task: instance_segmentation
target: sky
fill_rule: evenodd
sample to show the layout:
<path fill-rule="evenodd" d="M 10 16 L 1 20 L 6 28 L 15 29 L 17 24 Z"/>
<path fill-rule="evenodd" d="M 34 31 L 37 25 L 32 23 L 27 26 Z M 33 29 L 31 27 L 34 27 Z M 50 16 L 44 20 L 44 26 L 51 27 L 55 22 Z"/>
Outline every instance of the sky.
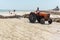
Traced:
<path fill-rule="evenodd" d="M 9 9 L 13 10 L 11 9 L 22 10 L 35 10 L 38 6 L 40 9 L 41 10 L 45 10 L 55 8 L 57 6 L 59 6 L 60 8 L 60 0 L 0 0 L 0 9 Z"/>

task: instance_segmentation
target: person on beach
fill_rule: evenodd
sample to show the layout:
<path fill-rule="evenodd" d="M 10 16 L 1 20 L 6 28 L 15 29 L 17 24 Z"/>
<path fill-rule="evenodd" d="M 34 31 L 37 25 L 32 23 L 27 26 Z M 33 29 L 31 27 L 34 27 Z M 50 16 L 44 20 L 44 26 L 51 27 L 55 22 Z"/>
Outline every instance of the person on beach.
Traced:
<path fill-rule="evenodd" d="M 13 12 L 15 15 L 17 14 L 15 14 L 16 10 L 13 10 Z"/>
<path fill-rule="evenodd" d="M 39 7 L 37 7 L 37 9 L 35 13 L 36 13 L 36 14 L 40 12 Z"/>
<path fill-rule="evenodd" d="M 16 10 L 13 10 L 14 13 Z"/>
<path fill-rule="evenodd" d="M 39 11 L 39 7 L 38 6 L 36 11 Z"/>
<path fill-rule="evenodd" d="M 10 9 L 9 12 L 10 14 Z"/>

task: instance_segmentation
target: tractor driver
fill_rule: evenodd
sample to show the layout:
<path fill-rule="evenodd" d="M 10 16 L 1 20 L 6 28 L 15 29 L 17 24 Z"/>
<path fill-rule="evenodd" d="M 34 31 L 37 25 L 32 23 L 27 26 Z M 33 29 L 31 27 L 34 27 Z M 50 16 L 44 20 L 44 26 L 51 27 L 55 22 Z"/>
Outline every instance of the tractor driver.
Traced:
<path fill-rule="evenodd" d="M 35 13 L 36 13 L 36 14 L 40 12 L 39 7 L 37 7 L 37 9 Z"/>

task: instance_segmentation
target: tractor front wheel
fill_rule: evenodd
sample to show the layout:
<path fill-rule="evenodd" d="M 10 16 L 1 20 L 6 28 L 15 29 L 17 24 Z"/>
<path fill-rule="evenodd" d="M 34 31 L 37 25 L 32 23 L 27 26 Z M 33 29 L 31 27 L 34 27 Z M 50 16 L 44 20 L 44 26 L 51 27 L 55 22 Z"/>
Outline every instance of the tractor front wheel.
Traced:
<path fill-rule="evenodd" d="M 48 19 L 48 23 L 51 24 L 52 23 L 52 19 Z"/>
<path fill-rule="evenodd" d="M 45 24 L 45 19 L 43 17 L 41 20 L 40 18 L 40 23 L 43 24 Z"/>

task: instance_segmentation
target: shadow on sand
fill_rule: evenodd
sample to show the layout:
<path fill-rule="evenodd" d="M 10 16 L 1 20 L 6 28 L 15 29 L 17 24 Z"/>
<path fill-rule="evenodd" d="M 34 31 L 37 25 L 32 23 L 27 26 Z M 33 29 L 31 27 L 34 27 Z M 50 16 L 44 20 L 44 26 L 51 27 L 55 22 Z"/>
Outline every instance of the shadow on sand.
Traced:
<path fill-rule="evenodd" d="M 46 25 L 52 25 L 48 23 L 42 24 L 38 22 L 33 23 L 29 22 L 29 23 L 33 24 L 37 24 Z"/>

